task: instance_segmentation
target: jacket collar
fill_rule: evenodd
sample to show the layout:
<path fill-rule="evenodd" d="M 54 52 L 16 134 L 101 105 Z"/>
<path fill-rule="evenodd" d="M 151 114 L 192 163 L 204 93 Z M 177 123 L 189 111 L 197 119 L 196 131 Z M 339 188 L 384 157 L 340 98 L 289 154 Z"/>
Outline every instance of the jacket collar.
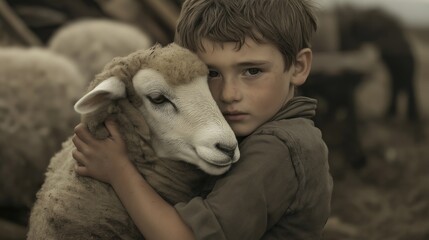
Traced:
<path fill-rule="evenodd" d="M 316 113 L 317 104 L 317 100 L 316 99 L 300 96 L 296 97 L 295 97 L 290 100 L 280 109 L 278 113 L 274 115 L 272 119 L 269 120 L 272 121 L 277 121 L 283 119 L 288 119 L 300 117 L 307 118 L 309 119 L 314 117 Z"/>

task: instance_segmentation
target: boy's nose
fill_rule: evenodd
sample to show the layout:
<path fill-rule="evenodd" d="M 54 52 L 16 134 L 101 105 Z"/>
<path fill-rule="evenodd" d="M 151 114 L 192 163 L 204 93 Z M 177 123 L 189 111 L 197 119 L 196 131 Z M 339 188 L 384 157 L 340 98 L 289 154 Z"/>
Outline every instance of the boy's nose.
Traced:
<path fill-rule="evenodd" d="M 227 103 L 232 102 L 239 101 L 241 98 L 241 93 L 238 84 L 234 83 L 230 81 L 228 82 L 229 81 L 225 82 L 222 90 L 221 99 L 222 101 Z"/>

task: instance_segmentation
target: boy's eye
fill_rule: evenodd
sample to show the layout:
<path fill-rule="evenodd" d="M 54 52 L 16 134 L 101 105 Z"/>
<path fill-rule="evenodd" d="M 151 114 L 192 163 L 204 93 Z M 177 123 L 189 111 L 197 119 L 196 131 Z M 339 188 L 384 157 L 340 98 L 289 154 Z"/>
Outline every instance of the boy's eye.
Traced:
<path fill-rule="evenodd" d="M 219 73 L 218 72 L 213 70 L 209 70 L 208 77 L 209 78 L 215 78 L 219 76 Z"/>
<path fill-rule="evenodd" d="M 257 68 L 250 68 L 245 71 L 245 75 L 249 76 L 253 76 L 258 74 L 262 72 L 261 69 Z"/>

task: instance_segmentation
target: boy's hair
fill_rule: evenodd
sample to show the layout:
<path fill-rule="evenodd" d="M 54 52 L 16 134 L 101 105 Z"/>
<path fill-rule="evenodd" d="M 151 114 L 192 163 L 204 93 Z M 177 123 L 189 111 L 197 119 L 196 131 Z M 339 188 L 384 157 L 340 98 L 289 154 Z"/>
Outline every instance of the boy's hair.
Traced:
<path fill-rule="evenodd" d="M 317 30 L 317 22 L 310 0 L 186 0 L 183 5 L 176 29 L 175 42 L 192 51 L 204 51 L 202 40 L 205 39 L 222 44 L 225 42 L 236 42 L 238 50 L 243 45 L 246 37 L 249 37 L 258 43 L 269 43 L 275 45 L 282 54 L 285 62 L 285 68 L 288 70 L 292 63 L 295 63 L 298 52 L 304 48 L 310 47 L 310 43 L 313 32 Z"/>

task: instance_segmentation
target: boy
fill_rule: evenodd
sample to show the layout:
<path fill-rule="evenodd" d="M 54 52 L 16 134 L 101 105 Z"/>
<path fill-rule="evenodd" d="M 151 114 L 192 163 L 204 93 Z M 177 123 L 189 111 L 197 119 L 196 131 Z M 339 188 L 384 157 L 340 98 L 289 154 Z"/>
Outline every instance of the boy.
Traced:
<path fill-rule="evenodd" d="M 176 42 L 195 52 L 209 67 L 209 86 L 215 100 L 240 142 L 241 159 L 224 175 L 217 180 L 212 190 L 205 198 L 197 197 L 186 203 L 180 203 L 170 207 L 145 181 L 127 158 L 124 144 L 114 122 L 105 122 L 112 137 L 103 141 L 95 140 L 81 123 L 76 127 L 74 141 L 77 149 L 72 156 L 77 160 L 76 173 L 111 184 L 135 223 L 147 239 L 319 239 L 330 212 L 330 201 L 332 189 L 332 180 L 329 171 L 327 155 L 328 151 L 319 131 L 310 119 L 315 114 L 316 100 L 303 97 L 294 97 L 294 88 L 304 83 L 311 68 L 312 53 L 309 46 L 312 33 L 316 28 L 316 21 L 309 2 L 305 0 L 191 0 L 184 2 L 177 28 Z"/>

